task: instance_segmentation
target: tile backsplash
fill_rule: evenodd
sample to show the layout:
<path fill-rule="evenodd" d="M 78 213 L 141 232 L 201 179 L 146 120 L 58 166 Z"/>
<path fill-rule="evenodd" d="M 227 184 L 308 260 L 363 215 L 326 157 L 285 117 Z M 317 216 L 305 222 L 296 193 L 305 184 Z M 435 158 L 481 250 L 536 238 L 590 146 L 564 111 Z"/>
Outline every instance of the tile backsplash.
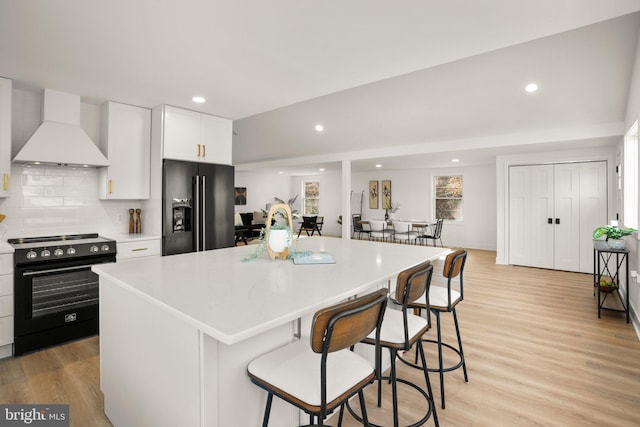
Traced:
<path fill-rule="evenodd" d="M 94 168 L 75 168 L 69 167 L 12 165 L 10 185 L 10 198 L 0 199 L 0 213 L 7 215 L 2 224 L 9 230 L 4 238 L 77 233 L 126 233 L 128 229 L 128 209 L 140 207 L 140 200 L 98 200 L 98 171 Z"/>

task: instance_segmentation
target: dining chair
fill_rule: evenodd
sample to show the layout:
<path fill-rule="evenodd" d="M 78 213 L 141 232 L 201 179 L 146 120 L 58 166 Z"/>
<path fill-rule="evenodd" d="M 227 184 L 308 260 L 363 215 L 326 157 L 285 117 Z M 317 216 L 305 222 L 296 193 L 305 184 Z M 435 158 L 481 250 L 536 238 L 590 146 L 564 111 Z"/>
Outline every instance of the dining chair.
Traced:
<path fill-rule="evenodd" d="M 359 240 L 363 234 L 369 234 L 369 229 L 365 230 L 362 223 L 359 222 L 362 220 L 361 214 L 352 214 L 352 237 L 356 236 Z"/>
<path fill-rule="evenodd" d="M 389 375 L 384 377 L 378 369 L 377 381 L 378 385 L 377 405 L 381 408 L 382 400 L 382 388 L 383 380 L 388 381 L 392 388 L 393 425 L 399 427 L 398 389 L 397 384 L 401 383 L 416 390 L 427 401 L 426 410 L 421 419 L 411 424 L 411 427 L 423 425 L 429 418 L 433 417 L 435 426 L 439 425 L 424 351 L 421 345 L 416 345 L 418 353 L 421 359 L 421 368 L 423 372 L 426 390 L 407 379 L 398 377 L 396 367 L 396 360 L 401 352 L 408 350 L 417 343 L 421 343 L 424 334 L 429 330 L 430 326 L 429 320 L 415 314 L 410 306 L 415 303 L 428 306 L 428 298 L 433 269 L 431 263 L 427 260 L 398 274 L 394 293 L 391 294 L 389 304 L 382 322 L 379 337 L 370 334 L 362 343 L 376 345 L 379 341 L 378 352 L 385 348 L 389 350 L 391 365 Z M 347 405 L 348 410 L 356 419 L 361 420 L 358 414 L 353 411 L 351 407 Z M 396 305 L 399 309 L 391 309 L 392 305 Z M 379 354 L 376 360 L 382 360 Z M 377 425 L 370 422 L 373 427 Z"/>
<path fill-rule="evenodd" d="M 344 403 L 353 396 L 358 395 L 362 413 L 363 425 L 368 426 L 363 388 L 374 381 L 379 363 L 377 358 L 375 364 L 350 350 L 350 347 L 368 337 L 373 337 L 378 351 L 380 328 L 387 303 L 387 289 L 382 289 L 317 311 L 312 320 L 310 341 L 301 339 L 257 358 L 249 363 L 247 370 L 251 381 L 268 392 L 262 427 L 267 427 L 273 398 L 275 395 L 309 414 L 311 425 L 323 426 L 325 418 L 340 405 L 339 426 L 342 422 Z"/>
<path fill-rule="evenodd" d="M 424 238 L 426 240 L 431 239 L 434 247 L 436 246 L 436 240 L 440 240 L 440 244 L 442 248 L 443 246 L 441 236 L 443 225 L 443 220 L 444 219 L 440 218 L 437 220 L 432 234 L 424 234 L 420 236 L 419 237 L 419 238 L 421 242 Z"/>
<path fill-rule="evenodd" d="M 393 234 L 393 229 L 388 228 L 386 221 L 382 220 L 369 220 L 369 226 L 370 230 L 369 235 L 370 240 L 373 239 L 379 239 L 383 241 L 387 240 L 392 238 Z"/>
<path fill-rule="evenodd" d="M 406 221 L 393 221 L 392 225 L 393 227 L 393 237 L 394 241 L 397 240 L 402 242 L 409 243 L 413 241 L 415 243 L 419 236 L 417 232 L 413 230 L 413 223 Z"/>
<path fill-rule="evenodd" d="M 300 227 L 298 235 L 298 238 L 303 230 L 306 232 L 307 236 L 312 236 L 316 230 L 320 236 L 321 233 L 318 227 L 317 222 L 318 216 L 303 216 L 302 218 L 303 220 Z"/>

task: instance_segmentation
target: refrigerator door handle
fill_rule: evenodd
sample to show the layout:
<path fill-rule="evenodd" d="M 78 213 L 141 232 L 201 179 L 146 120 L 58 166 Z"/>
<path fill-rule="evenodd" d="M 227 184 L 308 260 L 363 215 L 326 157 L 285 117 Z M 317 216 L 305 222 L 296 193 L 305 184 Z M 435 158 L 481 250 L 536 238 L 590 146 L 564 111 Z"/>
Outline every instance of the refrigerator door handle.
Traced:
<path fill-rule="evenodd" d="M 195 178 L 195 189 L 194 194 L 195 204 L 194 208 L 195 226 L 194 241 L 195 239 L 195 250 L 200 252 L 200 215 L 199 213 L 201 201 L 200 194 L 200 177 L 196 175 Z"/>
<path fill-rule="evenodd" d="M 202 175 L 202 190 L 201 194 L 202 216 L 201 214 L 202 220 L 200 225 L 202 228 L 202 251 L 206 250 L 206 217 L 207 219 L 206 212 L 206 176 Z"/>

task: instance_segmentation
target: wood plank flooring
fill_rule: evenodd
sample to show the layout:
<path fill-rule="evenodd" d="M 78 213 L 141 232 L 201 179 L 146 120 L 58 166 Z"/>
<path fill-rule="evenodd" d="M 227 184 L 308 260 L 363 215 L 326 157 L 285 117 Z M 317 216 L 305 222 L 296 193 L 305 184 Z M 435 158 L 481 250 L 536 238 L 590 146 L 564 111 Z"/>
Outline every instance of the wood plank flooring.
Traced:
<path fill-rule="evenodd" d="M 606 312 L 598 319 L 589 275 L 520 267 L 495 265 L 495 252 L 470 250 L 465 273 L 465 300 L 459 305 L 458 314 L 469 373 L 469 383 L 464 383 L 461 370 L 445 374 L 446 410 L 440 409 L 438 374 L 430 375 L 436 399 L 440 426 L 640 426 L 640 344 L 632 326 L 626 323 L 622 313 Z M 20 357 L 0 360 L 0 403 L 70 403 L 71 426 L 111 426 L 103 413 L 102 396 L 99 387 L 99 340 L 94 337 Z M 404 423 L 418 418 L 425 404 L 404 386 L 401 390 L 401 414 Z M 367 389 L 367 407 L 373 421 L 386 426 L 391 426 L 386 397 L 382 410 L 376 408 L 374 386 Z M 424 381 L 421 372 L 398 363 L 399 375 L 420 384 Z M 442 314 L 445 342 L 454 342 L 455 338 L 451 316 Z M 430 366 L 435 366 L 435 346 L 425 344 Z M 347 413 L 343 425 L 347 427 L 360 425 Z M 440 280 L 441 268 L 439 263 L 434 273 L 434 286 Z M 390 388 L 384 387 L 385 397 Z"/>

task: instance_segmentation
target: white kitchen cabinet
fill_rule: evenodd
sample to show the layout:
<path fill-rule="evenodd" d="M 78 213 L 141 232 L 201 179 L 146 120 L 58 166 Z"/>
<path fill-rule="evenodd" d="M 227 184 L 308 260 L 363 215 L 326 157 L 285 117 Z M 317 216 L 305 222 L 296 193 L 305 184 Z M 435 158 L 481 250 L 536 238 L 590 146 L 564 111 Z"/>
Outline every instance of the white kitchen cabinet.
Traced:
<path fill-rule="evenodd" d="M 13 310 L 13 253 L 0 253 L 0 358 L 8 357 L 12 354 L 13 332 L 13 325 L 14 321 Z"/>
<path fill-rule="evenodd" d="M 121 261 L 131 259 L 154 256 L 161 256 L 161 240 L 158 236 L 153 238 L 144 238 L 134 239 L 130 241 L 123 242 L 117 241 L 117 261 Z"/>
<path fill-rule="evenodd" d="M 9 185 L 11 162 L 11 107 L 12 81 L 4 78 L 0 78 L 0 197 L 9 197 Z"/>
<path fill-rule="evenodd" d="M 111 102 L 107 102 L 102 107 L 102 118 L 100 146 L 111 165 L 100 169 L 99 176 L 99 193 L 100 199 L 135 199 L 140 200 L 149 198 L 150 188 L 151 109 Z"/>
<path fill-rule="evenodd" d="M 607 223 L 607 192 L 606 161 L 594 162 L 519 166 L 512 166 L 509 171 L 510 215 L 509 229 L 510 243 L 509 263 L 513 264 L 570 271 L 591 272 L 593 250 L 591 232 L 598 226 Z"/>
<path fill-rule="evenodd" d="M 231 120 L 170 106 L 164 106 L 163 135 L 163 158 L 170 159 L 232 165 L 232 124 Z"/>

